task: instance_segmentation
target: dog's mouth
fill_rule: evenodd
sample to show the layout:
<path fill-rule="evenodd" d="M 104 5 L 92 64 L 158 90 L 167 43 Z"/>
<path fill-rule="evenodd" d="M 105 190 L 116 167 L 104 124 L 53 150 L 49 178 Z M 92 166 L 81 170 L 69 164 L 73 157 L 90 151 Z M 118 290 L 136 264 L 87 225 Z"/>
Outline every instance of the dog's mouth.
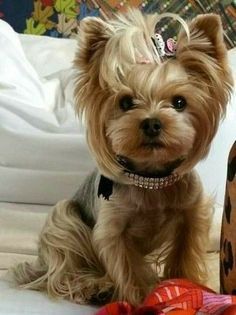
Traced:
<path fill-rule="evenodd" d="M 163 142 L 162 144 L 160 141 L 144 141 L 141 145 L 141 147 L 148 149 L 152 149 L 151 150 L 155 149 L 159 149 L 164 148 Z"/>
<path fill-rule="evenodd" d="M 164 146 L 162 143 L 158 142 L 144 142 L 142 145 L 143 148 L 152 150 L 156 149 L 154 150 L 157 150 L 165 147 Z"/>
<path fill-rule="evenodd" d="M 181 157 L 175 160 L 164 164 L 162 169 L 156 170 L 151 172 L 138 170 L 134 162 L 130 159 L 124 156 L 118 155 L 117 158 L 117 162 L 124 167 L 124 171 L 127 172 L 134 173 L 140 176 L 152 178 L 160 178 L 168 176 L 172 174 L 174 170 L 180 166 L 185 159 Z"/>

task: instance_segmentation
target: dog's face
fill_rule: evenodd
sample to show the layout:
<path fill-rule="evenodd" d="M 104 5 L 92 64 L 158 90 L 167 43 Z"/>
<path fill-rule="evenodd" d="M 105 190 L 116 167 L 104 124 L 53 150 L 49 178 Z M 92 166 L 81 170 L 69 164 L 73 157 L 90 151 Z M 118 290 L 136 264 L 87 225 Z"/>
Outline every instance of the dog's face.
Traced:
<path fill-rule="evenodd" d="M 153 65 L 146 66 L 140 65 L 133 68 L 126 76 L 126 84 L 114 97 L 113 106 L 107 105 L 105 128 L 107 138 L 115 155 L 122 158 L 134 170 L 141 173 L 154 173 L 157 171 L 163 170 L 172 163 L 181 162 L 189 155 L 192 149 L 196 138 L 196 134 L 201 132 L 200 126 L 196 125 L 192 116 L 196 102 L 196 95 L 193 95 L 193 89 L 195 94 L 200 87 L 191 86 L 184 68 L 174 60 L 159 66 Z"/>
<path fill-rule="evenodd" d="M 198 17 L 189 24 L 190 39 L 183 31 L 179 35 L 175 57 L 161 62 L 156 62 L 151 40 L 157 19 L 156 15 L 143 17 L 139 11 L 131 11 L 125 16 L 121 16 L 119 20 L 107 23 L 95 18 L 90 18 L 81 23 L 79 42 L 79 50 L 76 60 L 76 65 L 80 69 L 76 89 L 77 108 L 79 112 L 84 112 L 86 116 L 88 141 L 92 151 L 102 172 L 109 177 L 122 180 L 122 175 L 125 168 L 144 174 L 153 174 L 167 170 L 176 171 L 180 174 L 188 171 L 201 159 L 208 153 L 210 144 L 216 132 L 220 119 L 224 113 L 229 97 L 232 81 L 227 62 L 227 52 L 223 42 L 222 29 L 218 15 L 204 15 Z"/>

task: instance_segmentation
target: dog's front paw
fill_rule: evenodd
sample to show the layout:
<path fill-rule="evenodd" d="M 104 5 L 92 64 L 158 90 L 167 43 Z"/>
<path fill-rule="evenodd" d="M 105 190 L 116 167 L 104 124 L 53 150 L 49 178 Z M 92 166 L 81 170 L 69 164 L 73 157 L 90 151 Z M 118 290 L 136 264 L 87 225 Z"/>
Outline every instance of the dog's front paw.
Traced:
<path fill-rule="evenodd" d="M 111 288 L 108 290 L 100 291 L 90 297 L 89 304 L 96 305 L 104 305 L 112 301 L 114 296 L 114 290 L 115 289 Z"/>
<path fill-rule="evenodd" d="M 84 304 L 103 305 L 110 302 L 115 299 L 114 298 L 114 286 L 110 279 L 109 280 L 106 276 L 102 277 L 96 277 L 93 275 L 89 275 L 86 277 L 80 278 L 78 281 L 78 289 L 75 293 L 72 299 L 75 302 L 79 304 Z"/>

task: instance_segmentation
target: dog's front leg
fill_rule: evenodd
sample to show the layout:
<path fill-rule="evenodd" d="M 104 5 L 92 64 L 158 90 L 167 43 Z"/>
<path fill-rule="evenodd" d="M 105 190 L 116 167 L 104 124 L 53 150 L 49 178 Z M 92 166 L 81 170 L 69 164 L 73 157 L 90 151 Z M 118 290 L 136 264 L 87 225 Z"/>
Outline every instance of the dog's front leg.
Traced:
<path fill-rule="evenodd" d="M 127 301 L 134 305 L 139 304 L 148 292 L 148 286 L 145 280 L 145 270 L 146 266 L 144 262 L 144 257 L 133 247 L 132 238 L 129 234 L 129 226 L 132 224 L 131 219 L 130 209 L 117 209 L 115 205 L 111 201 L 107 202 L 102 202 L 102 207 L 99 213 L 97 222 L 93 234 L 95 246 L 98 252 L 98 254 L 104 265 L 111 279 L 113 280 L 115 289 L 115 299 L 122 299 Z"/>
<path fill-rule="evenodd" d="M 186 208 L 181 210 L 177 210 L 178 216 L 178 223 L 176 222 L 173 227 L 171 237 L 171 243 L 170 250 L 165 259 L 164 277 L 167 278 L 189 278 L 188 279 L 202 284 L 206 282 L 207 278 L 207 270 L 205 261 L 208 243 L 208 237 L 211 219 L 212 205 L 211 200 L 207 198 L 201 197 L 198 201 Z"/>

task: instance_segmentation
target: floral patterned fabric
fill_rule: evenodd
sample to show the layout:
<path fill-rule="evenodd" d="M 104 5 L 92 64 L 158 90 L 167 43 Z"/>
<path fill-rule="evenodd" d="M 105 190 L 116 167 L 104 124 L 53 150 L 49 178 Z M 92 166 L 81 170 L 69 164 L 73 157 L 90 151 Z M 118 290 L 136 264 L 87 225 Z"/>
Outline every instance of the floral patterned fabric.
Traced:
<path fill-rule="evenodd" d="M 91 15 L 95 16 L 99 15 L 99 10 L 95 8 L 89 8 L 86 1 L 81 3 L 75 0 L 35 0 L 37 1 L 29 0 L 0 0 L 0 17 L 9 23 L 14 29 L 16 31 L 20 33 L 40 35 L 46 35 L 56 37 L 70 37 L 74 32 L 75 34 L 78 24 L 78 20 L 82 19 L 85 16 Z"/>
<path fill-rule="evenodd" d="M 148 296 L 140 307 L 136 308 L 125 302 L 118 302 L 107 305 L 98 311 L 95 315 L 172 315 L 236 315 L 236 297 L 228 295 L 220 295 L 211 290 L 206 287 L 195 284 L 187 280 L 177 279 L 170 280 L 164 281 L 156 287 L 154 291 Z"/>
<path fill-rule="evenodd" d="M 118 11 L 124 11 L 128 6 L 137 7 L 141 10 L 148 13 L 156 12 L 160 13 L 165 12 L 172 12 L 180 14 L 185 19 L 190 19 L 201 13 L 214 12 L 221 15 L 225 31 L 225 38 L 229 47 L 236 46 L 236 0 L 203 0 L 199 1 L 191 0 L 107 0 L 87 0 L 19 0 L 0 0 L 0 17 L 9 23 L 17 32 L 27 34 L 46 35 L 56 37 L 72 37 L 76 32 L 79 21 L 87 16 L 99 16 L 105 19 L 109 18 Z M 162 22 L 160 26 L 161 32 L 165 32 L 167 37 L 174 37 L 176 26 L 175 22 L 167 20 Z"/>

